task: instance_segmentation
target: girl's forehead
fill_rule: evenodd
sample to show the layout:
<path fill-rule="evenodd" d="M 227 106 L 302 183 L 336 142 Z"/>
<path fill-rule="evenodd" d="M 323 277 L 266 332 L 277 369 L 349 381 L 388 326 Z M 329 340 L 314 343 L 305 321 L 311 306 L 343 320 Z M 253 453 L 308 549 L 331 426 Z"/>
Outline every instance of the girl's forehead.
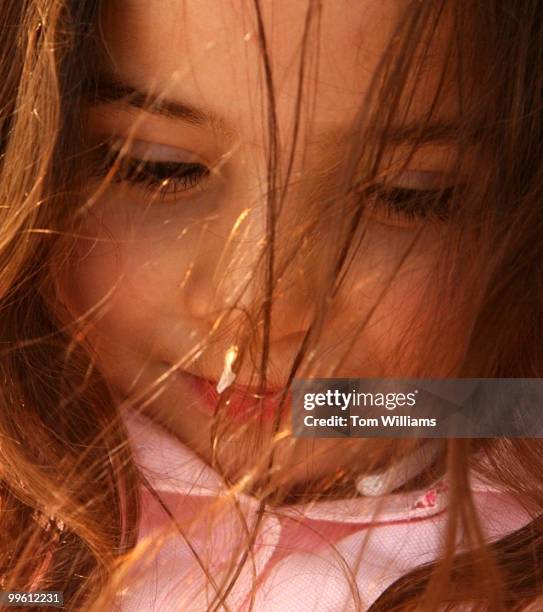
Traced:
<path fill-rule="evenodd" d="M 266 92 L 264 71 L 259 44 L 257 15 L 252 0 L 116 0 L 104 4 L 103 31 L 116 75 L 138 90 L 156 92 L 168 99 L 178 99 L 208 111 L 210 115 L 220 117 L 226 128 L 243 134 L 245 141 L 259 141 L 265 119 Z M 318 3 L 295 0 L 263 0 L 260 5 L 274 81 L 277 111 L 280 125 L 287 132 L 293 119 L 302 58 L 304 63 L 306 95 L 315 97 L 319 104 L 302 106 L 302 113 L 311 111 L 312 121 L 321 133 L 345 130 L 357 112 L 405 6 L 404 0 L 322 0 L 321 7 L 308 13 L 308 7 Z M 301 52 L 305 32 L 309 41 L 305 53 Z"/>

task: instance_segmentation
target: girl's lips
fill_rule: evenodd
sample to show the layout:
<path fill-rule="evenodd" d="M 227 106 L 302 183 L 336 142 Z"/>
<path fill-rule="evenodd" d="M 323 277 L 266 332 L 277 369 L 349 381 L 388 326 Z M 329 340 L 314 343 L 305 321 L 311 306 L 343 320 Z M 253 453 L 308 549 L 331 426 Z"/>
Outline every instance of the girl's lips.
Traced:
<path fill-rule="evenodd" d="M 191 374 L 185 371 L 178 372 L 184 383 L 188 385 L 197 398 L 197 407 L 210 417 L 217 413 L 220 397 L 225 396 L 226 400 L 221 403 L 221 410 L 226 411 L 228 416 L 237 419 L 250 417 L 254 418 L 260 414 L 265 420 L 272 420 L 279 409 L 283 389 L 269 390 L 257 396 L 257 390 L 232 384 L 220 396 L 216 389 L 217 382 Z M 290 404 L 290 390 L 281 407 L 282 414 L 286 411 Z"/>

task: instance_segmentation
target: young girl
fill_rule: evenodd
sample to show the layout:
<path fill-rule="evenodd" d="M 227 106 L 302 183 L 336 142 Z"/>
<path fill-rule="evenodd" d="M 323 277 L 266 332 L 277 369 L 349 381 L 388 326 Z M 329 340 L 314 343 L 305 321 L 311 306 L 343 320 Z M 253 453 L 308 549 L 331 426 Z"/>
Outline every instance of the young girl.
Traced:
<path fill-rule="evenodd" d="M 292 433 L 288 387 L 295 378 L 388 378 L 539 377 L 543 371 L 543 46 L 541 1 L 404 0 L 5 0 L 0 3 L 0 315 L 0 573 L 3 591 L 61 591 L 65 610 L 249 611 L 543 610 L 543 448 L 538 439 L 298 439 Z"/>

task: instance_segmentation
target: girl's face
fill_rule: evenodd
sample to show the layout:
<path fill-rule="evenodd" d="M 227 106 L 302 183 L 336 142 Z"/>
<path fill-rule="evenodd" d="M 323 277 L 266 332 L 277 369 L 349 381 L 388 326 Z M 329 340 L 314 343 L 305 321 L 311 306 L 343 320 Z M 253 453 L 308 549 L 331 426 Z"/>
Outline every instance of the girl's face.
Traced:
<path fill-rule="evenodd" d="M 100 367 L 119 397 L 137 397 L 175 364 L 182 370 L 216 381 L 221 377 L 226 349 L 241 340 L 235 333 L 263 292 L 262 260 L 267 228 L 268 99 L 254 8 L 247 0 L 124 0 L 106 3 L 102 26 L 111 61 L 101 97 L 89 107 L 85 118 L 91 144 L 113 138 L 112 147 L 123 148 L 125 162 L 109 186 L 99 188 L 107 161 L 89 163 L 95 176 L 88 181 L 89 204 L 75 254 L 59 279 L 62 302 L 76 317 L 93 310 L 97 321 L 86 331 Z M 268 383 L 271 388 L 283 384 L 315 309 L 315 295 L 329 269 L 327 260 L 340 219 L 333 195 L 347 143 L 352 143 L 356 118 L 404 4 L 396 0 L 323 0 L 322 13 L 306 24 L 306 2 L 264 0 L 261 5 L 274 86 L 279 148 L 278 174 L 285 176 L 292 147 L 304 27 L 309 27 L 311 42 L 304 57 L 305 83 L 290 183 L 278 221 L 276 239 L 278 283 L 274 292 Z M 365 212 L 366 231 L 328 315 L 309 369 L 299 375 L 355 377 L 410 375 L 421 363 L 415 358 L 420 339 L 429 334 L 420 308 L 433 295 L 429 280 L 445 225 L 395 208 L 395 202 L 376 197 Z M 456 160 L 454 143 L 445 140 L 421 146 L 400 173 L 395 173 L 392 158 L 400 164 L 408 157 L 410 143 L 399 135 L 385 172 L 390 189 L 431 191 L 449 184 Z M 149 406 L 187 441 L 205 453 L 211 418 L 185 377 L 175 374 L 159 381 Z M 407 117 L 414 126 L 429 111 L 440 72 L 423 70 Z M 452 91 L 440 97 L 434 118 L 445 123 L 453 121 L 457 102 Z M 236 380 L 241 385 L 257 384 L 249 378 L 258 357 L 245 359 Z M 118 94 L 133 91 L 159 96 L 151 109 L 142 108 L 143 97 L 136 93 L 123 99 Z M 262 325 L 256 320 L 251 330 L 252 351 L 257 351 Z M 431 58 L 439 66 L 440 37 L 438 32 Z M 310 468 L 319 474 L 319 461 Z M 144 160 L 140 166 L 126 158 Z M 219 319 L 230 306 L 233 312 Z M 345 464 L 352 459 L 343 451 Z"/>

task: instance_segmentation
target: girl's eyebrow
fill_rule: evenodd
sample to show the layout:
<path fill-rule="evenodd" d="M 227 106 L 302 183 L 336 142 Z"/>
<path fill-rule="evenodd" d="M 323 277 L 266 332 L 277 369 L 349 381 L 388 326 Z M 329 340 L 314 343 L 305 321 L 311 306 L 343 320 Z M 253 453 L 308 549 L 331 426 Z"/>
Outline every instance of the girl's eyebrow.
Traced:
<path fill-rule="evenodd" d="M 130 85 L 114 79 L 102 78 L 95 83 L 95 88 L 89 92 L 89 97 L 92 103 L 111 103 L 120 101 L 130 106 L 145 110 L 150 113 L 170 118 L 179 119 L 197 126 L 216 126 L 226 131 L 223 119 L 209 111 L 205 111 L 183 102 L 164 99 L 161 95 L 146 92 L 136 89 Z"/>
<path fill-rule="evenodd" d="M 424 120 L 408 122 L 395 126 L 393 125 L 381 130 L 381 136 L 391 144 L 411 143 L 426 144 L 450 144 L 457 143 L 462 140 L 471 144 L 477 143 L 481 138 L 483 130 L 482 126 L 476 125 L 462 125 L 460 122 L 453 119 L 449 120 L 444 118 L 431 121 Z"/>
<path fill-rule="evenodd" d="M 111 76 L 100 76 L 89 96 L 92 104 L 122 102 L 126 105 L 168 118 L 181 120 L 196 126 L 211 126 L 225 133 L 232 133 L 227 128 L 223 119 L 211 111 L 198 108 L 190 104 L 175 100 L 164 99 L 160 94 L 154 94 L 140 90 Z M 432 121 L 416 120 L 398 125 L 392 125 L 378 130 L 373 134 L 383 142 L 393 145 L 416 143 L 421 144 L 442 144 L 451 145 L 463 139 L 472 144 L 477 142 L 481 136 L 481 129 L 476 126 L 462 128 L 459 122 L 445 118 Z M 338 130 L 331 130 L 327 136 L 333 140 L 337 140 Z M 325 137 L 316 140 L 327 142 L 329 138 Z"/>

